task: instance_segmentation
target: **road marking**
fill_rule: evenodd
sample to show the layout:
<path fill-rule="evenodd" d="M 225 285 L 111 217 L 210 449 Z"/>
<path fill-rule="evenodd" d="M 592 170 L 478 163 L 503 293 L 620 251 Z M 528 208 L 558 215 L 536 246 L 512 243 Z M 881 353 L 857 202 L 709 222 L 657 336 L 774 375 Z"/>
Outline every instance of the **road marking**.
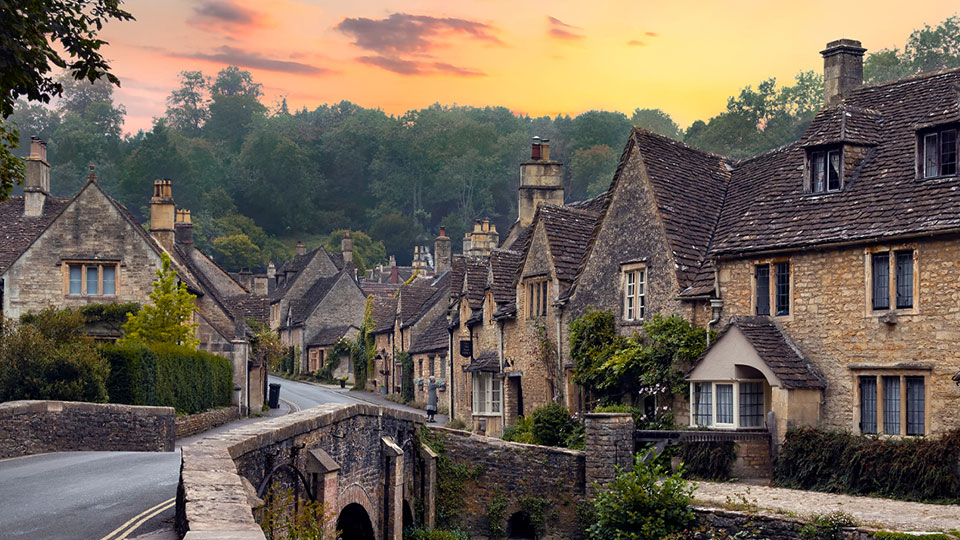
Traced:
<path fill-rule="evenodd" d="M 163 507 L 144 517 L 132 526 L 124 533 L 120 536 L 117 537 L 113 540 L 125 540 L 128 536 L 134 532 L 145 523 L 157 515 L 175 506 L 175 502 L 170 502 L 168 505 Z"/>
<path fill-rule="evenodd" d="M 286 404 L 290 407 L 292 412 L 300 412 L 302 409 L 297 405 L 285 399 L 281 398 L 279 398 L 280 401 Z"/>
<path fill-rule="evenodd" d="M 114 537 L 119 534 L 137 520 L 141 518 L 145 515 L 153 512 L 155 512 L 146 518 L 147 520 L 154 515 L 165 510 L 175 504 L 175 498 L 170 498 L 138 514 L 130 519 L 119 527 L 102 538 L 101 540 L 120 540 L 141 525 L 143 522 L 137 523 L 133 528 L 129 530 L 122 536 L 115 538 Z"/>
<path fill-rule="evenodd" d="M 11 461 L 24 459 L 39 456 L 50 454 L 50 452 L 43 452 L 45 453 L 30 454 L 21 456 L 17 456 L 9 458 L 0 459 L 0 463 Z"/>

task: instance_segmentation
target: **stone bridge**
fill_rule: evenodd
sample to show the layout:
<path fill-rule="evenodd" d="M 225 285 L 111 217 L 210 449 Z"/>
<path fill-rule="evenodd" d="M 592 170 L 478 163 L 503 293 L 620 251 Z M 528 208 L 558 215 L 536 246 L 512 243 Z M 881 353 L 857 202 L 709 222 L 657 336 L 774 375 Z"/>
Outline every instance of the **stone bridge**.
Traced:
<path fill-rule="evenodd" d="M 419 443 L 415 435 L 422 416 L 369 405 L 329 404 L 219 434 L 183 448 L 180 483 L 177 496 L 177 529 L 188 540 L 218 539 L 261 540 L 265 538 L 260 522 L 269 530 L 273 525 L 279 534 L 296 517 L 322 504 L 324 518 L 320 520 L 327 538 L 334 538 L 335 528 L 342 531 L 342 540 L 401 540 L 403 527 L 415 522 L 432 527 L 434 519 L 434 492 L 437 456 Z"/>

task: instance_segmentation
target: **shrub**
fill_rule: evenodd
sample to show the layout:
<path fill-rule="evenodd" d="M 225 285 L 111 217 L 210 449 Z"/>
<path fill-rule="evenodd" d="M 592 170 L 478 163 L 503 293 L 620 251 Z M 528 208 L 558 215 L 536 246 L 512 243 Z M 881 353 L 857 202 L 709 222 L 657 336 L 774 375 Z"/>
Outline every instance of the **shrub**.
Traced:
<path fill-rule="evenodd" d="M 632 539 L 641 540 L 657 540 L 682 530 L 693 520 L 694 515 L 690 505 L 693 489 L 677 473 L 669 474 L 665 466 L 655 461 L 645 463 L 637 456 L 632 470 L 620 472 L 609 486 L 599 492 L 594 500 L 593 523 L 587 528 L 587 539 L 592 540 Z"/>
<path fill-rule="evenodd" d="M 579 422 L 573 418 L 565 407 L 555 402 L 551 402 L 534 410 L 532 416 L 531 432 L 537 444 L 549 446 L 565 446 L 568 440 L 580 426 Z"/>
<path fill-rule="evenodd" d="M 0 401 L 31 399 L 48 399 L 74 401 L 105 402 L 107 398 L 106 382 L 109 371 L 109 365 L 100 358 L 91 339 L 84 335 L 84 318 L 78 311 L 45 309 L 41 312 L 24 317 L 19 325 L 7 320 L 0 325 Z"/>
<path fill-rule="evenodd" d="M 678 455 L 684 464 L 683 473 L 684 478 L 698 478 L 708 480 L 724 481 L 730 478 L 732 467 L 736 457 L 735 445 L 734 441 L 721 441 L 719 442 L 685 442 L 678 445 Z"/>
<path fill-rule="evenodd" d="M 517 423 L 507 426 L 502 433 L 502 439 L 508 441 L 531 444 L 537 444 L 536 440 L 532 432 L 532 417 L 520 417 Z"/>
<path fill-rule="evenodd" d="M 107 389 L 109 398 L 112 403 L 117 403 L 135 405 L 154 405 L 158 403 L 156 378 L 157 372 L 156 357 L 150 349 L 145 346 L 136 344 L 119 345 L 115 344 L 107 344 L 99 347 L 99 354 L 110 366 L 110 374 L 107 380 Z"/>
<path fill-rule="evenodd" d="M 440 529 L 414 528 L 403 531 L 403 540 L 470 540 L 470 536 L 465 532 L 459 529 Z"/>
<path fill-rule="evenodd" d="M 844 538 L 843 529 L 850 527 L 855 527 L 859 524 L 853 517 L 840 511 L 836 511 L 828 514 L 816 514 L 812 517 L 812 521 L 801 528 L 800 532 L 800 537 L 804 540 L 840 540 Z"/>
<path fill-rule="evenodd" d="M 777 486 L 800 489 L 866 495 L 875 495 L 915 500 L 940 501 L 956 501 L 960 492 L 960 476 L 955 466 L 960 459 L 960 430 L 953 430 L 939 438 L 883 439 L 852 434 L 848 432 L 823 430 L 807 427 L 789 430 L 775 466 L 774 479 Z"/>

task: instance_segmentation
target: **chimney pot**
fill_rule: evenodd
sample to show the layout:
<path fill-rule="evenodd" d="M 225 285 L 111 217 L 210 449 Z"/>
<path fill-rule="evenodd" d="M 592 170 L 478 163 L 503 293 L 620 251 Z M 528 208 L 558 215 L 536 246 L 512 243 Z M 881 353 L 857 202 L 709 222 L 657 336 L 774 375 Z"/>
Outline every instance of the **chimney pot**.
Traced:
<path fill-rule="evenodd" d="M 863 56 L 866 50 L 861 46 L 861 42 L 853 39 L 840 39 L 828 43 L 821 53 L 824 59 L 824 105 L 828 107 L 838 103 L 851 92 L 863 84 Z"/>
<path fill-rule="evenodd" d="M 533 138 L 531 154 L 531 160 L 537 161 L 541 159 L 541 140 L 539 136 L 534 136 Z"/>
<path fill-rule="evenodd" d="M 268 264 L 267 271 L 267 276 L 270 280 L 276 277 L 276 268 L 275 263 L 271 262 Z"/>
<path fill-rule="evenodd" d="M 298 241 L 296 245 L 296 255 L 305 255 L 306 251 L 305 245 L 300 241 Z"/>
<path fill-rule="evenodd" d="M 445 231 L 445 227 L 441 225 L 439 237 L 444 237 L 446 236 Z"/>
<path fill-rule="evenodd" d="M 541 159 L 544 161 L 550 161 L 550 147 L 548 138 L 541 141 Z"/>

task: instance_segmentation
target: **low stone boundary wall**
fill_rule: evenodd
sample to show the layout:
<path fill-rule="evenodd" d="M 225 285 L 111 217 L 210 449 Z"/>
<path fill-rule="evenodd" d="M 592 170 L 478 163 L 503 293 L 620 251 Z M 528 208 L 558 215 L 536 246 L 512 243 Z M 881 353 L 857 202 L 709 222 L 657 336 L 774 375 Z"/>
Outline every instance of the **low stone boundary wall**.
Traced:
<path fill-rule="evenodd" d="M 182 465 L 176 505 L 176 527 L 185 540 L 203 540 L 210 539 L 263 540 L 265 536 L 253 515 L 252 507 L 257 504 L 255 490 L 267 473 L 280 464 L 295 462 L 304 471 L 305 454 L 314 449 L 322 450 L 344 467 L 337 472 L 342 486 L 363 486 L 371 491 L 373 500 L 380 500 L 383 481 L 366 477 L 372 466 L 382 466 L 385 454 L 380 449 L 380 437 L 389 437 L 404 446 L 403 455 L 412 457 L 411 445 L 413 426 L 424 423 L 422 415 L 361 404 L 342 404 L 330 403 L 295 413 L 267 420 L 210 436 L 182 448 Z M 371 508 L 370 516 L 376 531 L 382 525 L 377 518 L 377 508 Z M 349 487 L 340 490 L 340 499 L 349 499 L 352 492 Z M 335 521 L 338 508 L 329 508 Z"/>
<path fill-rule="evenodd" d="M 174 447 L 174 409 L 169 407 L 155 407 L 58 401 L 31 401 L 0 402 L 0 459 L 40 453 L 68 451 L 172 451 Z"/>
<path fill-rule="evenodd" d="M 572 539 L 580 536 L 577 506 L 584 498 L 586 490 L 585 465 L 585 453 L 581 451 L 511 442 L 452 429 L 431 426 L 431 432 L 442 439 L 445 455 L 455 463 L 466 465 L 475 476 L 463 490 L 463 506 L 459 514 L 464 527 L 473 538 L 486 538 L 490 533 L 489 510 L 500 497 L 506 505 L 502 512 L 503 526 L 507 527 L 511 516 L 522 510 L 523 499 L 546 502 L 543 539 Z"/>
<path fill-rule="evenodd" d="M 175 438 L 178 440 L 198 434 L 230 422 L 239 418 L 239 412 L 237 407 L 227 407 L 219 409 L 191 415 L 177 417 L 175 421 Z"/>
<path fill-rule="evenodd" d="M 770 540 L 798 540 L 802 538 L 800 531 L 808 522 L 801 519 L 792 517 L 768 515 L 763 513 L 735 511 L 706 507 L 694 507 L 695 521 L 698 526 L 708 526 L 731 535 L 744 531 L 750 532 L 750 538 L 764 538 Z M 848 540 L 872 540 L 876 530 L 863 527 L 843 529 L 843 537 Z"/>

